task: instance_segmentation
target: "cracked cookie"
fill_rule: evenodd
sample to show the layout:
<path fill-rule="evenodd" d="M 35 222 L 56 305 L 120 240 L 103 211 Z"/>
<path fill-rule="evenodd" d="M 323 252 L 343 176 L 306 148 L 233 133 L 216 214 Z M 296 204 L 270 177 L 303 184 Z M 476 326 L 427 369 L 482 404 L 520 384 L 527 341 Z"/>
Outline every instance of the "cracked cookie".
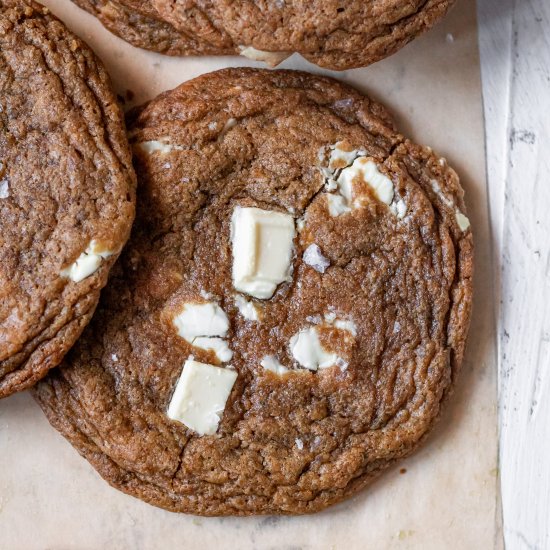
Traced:
<path fill-rule="evenodd" d="M 39 384 L 34 393 L 50 421 L 113 487 L 171 511 L 208 515 L 298 514 L 316 512 L 357 492 L 394 462 L 410 454 L 429 433 L 455 383 L 462 361 L 472 302 L 473 243 L 457 173 L 427 147 L 417 146 L 399 133 L 384 107 L 338 81 L 298 72 L 227 69 L 197 78 L 161 95 L 128 115 L 138 177 L 138 215 L 129 243 L 116 266 L 94 318 L 61 367 Z"/>
<path fill-rule="evenodd" d="M 72 0 L 95 16 L 111 31 L 136 46 L 170 55 L 239 55 L 275 66 L 294 53 L 298 53 L 311 62 L 328 69 L 341 70 L 367 66 L 393 54 L 419 35 L 427 31 L 444 16 L 453 4 L 455 0 L 376 0 L 345 2 L 341 0 L 318 0 L 307 2 L 292 0 L 269 1 L 258 0 L 113 0 Z"/>
<path fill-rule="evenodd" d="M 36 3 L 17 0 L 0 0 L 0 253 L 0 398 L 29 387 L 59 363 L 90 320 L 109 272 L 129 234 L 134 214 L 135 179 L 123 119 L 105 70 L 90 49 L 45 8 Z"/>

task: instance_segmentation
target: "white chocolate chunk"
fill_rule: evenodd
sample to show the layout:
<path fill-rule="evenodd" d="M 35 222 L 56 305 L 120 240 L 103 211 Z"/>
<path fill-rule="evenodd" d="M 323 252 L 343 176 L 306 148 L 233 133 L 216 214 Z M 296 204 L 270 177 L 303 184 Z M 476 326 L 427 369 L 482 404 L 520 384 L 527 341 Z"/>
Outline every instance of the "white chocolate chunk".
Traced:
<path fill-rule="evenodd" d="M 340 330 L 346 331 L 350 333 L 353 337 L 357 336 L 357 328 L 355 323 L 354 322 L 350 320 L 346 320 L 336 319 L 333 324 L 334 327 Z"/>
<path fill-rule="evenodd" d="M 459 227 L 463 232 L 467 230 L 470 226 L 470 220 L 461 212 L 457 209 L 455 214 L 456 220 L 459 226 Z"/>
<path fill-rule="evenodd" d="M 221 338 L 215 337 L 197 337 L 192 341 L 192 345 L 201 349 L 213 351 L 218 359 L 222 362 L 227 362 L 231 360 L 233 356 L 233 354 L 226 341 Z"/>
<path fill-rule="evenodd" d="M 303 261 L 317 271 L 321 273 L 325 272 L 326 268 L 330 266 L 330 262 L 322 253 L 320 247 L 316 244 L 310 244 L 306 249 L 303 254 Z"/>
<path fill-rule="evenodd" d="M 327 199 L 329 214 L 333 217 L 337 217 L 341 215 L 351 211 L 351 207 L 347 204 L 346 200 L 343 196 L 334 194 L 326 194 Z"/>
<path fill-rule="evenodd" d="M 330 216 L 336 217 L 349 212 L 353 209 L 362 207 L 365 197 L 360 196 L 354 200 L 354 183 L 361 181 L 370 186 L 376 197 L 387 205 L 391 205 L 394 197 L 394 190 L 392 180 L 381 172 L 375 161 L 366 157 L 366 151 L 362 149 L 347 151 L 345 142 L 337 142 L 331 149 L 328 161 L 328 167 L 321 167 L 320 170 L 325 182 L 325 190 L 329 192 L 336 191 L 336 194 L 327 194 L 327 204 Z M 404 204 L 399 204 L 399 211 L 395 210 L 395 214 L 404 216 L 403 209 Z M 326 155 L 324 147 L 319 151 L 319 157 L 322 162 Z"/>
<path fill-rule="evenodd" d="M 407 210 L 407 206 L 405 202 L 401 199 L 400 199 L 396 202 L 392 203 L 392 205 L 390 206 L 392 213 L 400 219 L 403 219 L 406 214 Z"/>
<path fill-rule="evenodd" d="M 405 216 L 407 211 L 407 207 L 406 203 L 402 200 L 399 200 L 396 204 L 397 215 L 401 220 Z"/>
<path fill-rule="evenodd" d="M 302 367 L 315 371 L 320 368 L 327 368 L 336 365 L 343 371 L 347 368 L 348 363 L 336 354 L 325 350 L 320 342 L 317 327 L 314 326 L 300 331 L 291 338 L 290 343 L 290 349 L 293 356 Z M 350 336 L 343 337 L 349 346 L 351 337 L 355 338 L 357 335 L 357 328 L 353 320 L 337 319 L 335 312 L 330 312 L 325 314 L 324 319 L 326 324 L 342 331 L 349 333 Z M 306 318 L 309 322 L 321 321 L 320 316 Z"/>
<path fill-rule="evenodd" d="M 359 179 L 368 184 L 373 190 L 376 197 L 381 201 L 388 205 L 392 203 L 394 192 L 393 183 L 387 176 L 380 171 L 377 165 L 373 160 L 363 157 L 359 157 L 354 160 L 352 165 L 342 170 L 340 175 L 337 180 L 341 194 L 350 202 L 352 197 L 353 180 Z"/>
<path fill-rule="evenodd" d="M 219 337 L 226 336 L 229 326 L 229 321 L 224 311 L 215 302 L 207 302 L 205 303 L 185 303 L 180 313 L 173 319 L 173 323 L 177 330 L 179 335 L 193 346 L 206 350 L 212 350 L 220 362 L 226 362 L 232 360 L 233 354 L 226 341 Z"/>
<path fill-rule="evenodd" d="M 97 271 L 101 264 L 102 260 L 112 256 L 115 252 L 102 249 L 96 240 L 92 240 L 86 249 L 77 259 L 73 264 L 61 271 L 61 276 L 70 279 L 74 282 L 79 282 L 85 279 Z"/>
<path fill-rule="evenodd" d="M 281 364 L 274 355 L 264 356 L 260 363 L 262 367 L 278 375 L 282 375 L 290 371 Z"/>
<path fill-rule="evenodd" d="M 0 199 L 4 199 L 9 197 L 10 194 L 9 189 L 9 183 L 8 179 L 3 179 L 1 180 L 0 181 Z"/>
<path fill-rule="evenodd" d="M 263 62 L 271 67 L 275 67 L 291 55 L 291 52 L 276 52 L 259 50 L 251 46 L 244 46 L 242 45 L 238 47 L 240 55 L 250 59 Z"/>
<path fill-rule="evenodd" d="M 156 140 L 147 141 L 135 144 L 134 148 L 146 154 L 151 154 L 155 152 L 158 152 L 163 155 L 171 152 L 174 150 L 183 150 L 182 146 L 170 144 L 167 137 Z"/>
<path fill-rule="evenodd" d="M 303 442 L 300 438 L 296 438 L 295 441 L 296 446 L 299 450 L 303 450 L 304 446 Z"/>
<path fill-rule="evenodd" d="M 180 422 L 200 435 L 212 435 L 216 433 L 227 401 L 237 377 L 237 372 L 188 359 L 185 363 L 168 408 L 167 415 L 170 419 Z"/>
<path fill-rule="evenodd" d="M 74 282 L 80 282 L 96 272 L 100 265 L 102 260 L 100 256 L 96 255 L 83 253 L 79 257 L 70 267 L 62 271 L 62 275 L 70 279 Z"/>
<path fill-rule="evenodd" d="M 187 341 L 192 344 L 197 337 L 225 336 L 229 328 L 229 321 L 225 312 L 215 302 L 197 303 L 194 302 L 190 303 L 186 303 L 179 314 L 173 318 L 173 323 L 177 330 L 179 335 Z"/>
<path fill-rule="evenodd" d="M 335 312 L 330 312 L 325 314 L 324 318 L 326 323 L 340 330 L 348 332 L 354 337 L 358 336 L 357 335 L 357 326 L 353 320 L 345 319 L 338 319 Z"/>
<path fill-rule="evenodd" d="M 331 152 L 329 159 L 329 167 L 332 171 L 339 169 L 344 168 L 351 165 L 356 158 L 361 154 L 365 154 L 365 151 L 356 151 L 358 150 L 347 151 L 342 148 L 344 146 L 344 142 L 337 142 Z"/>
<path fill-rule="evenodd" d="M 315 371 L 321 368 L 327 368 L 335 365 L 338 358 L 336 354 L 326 351 L 321 344 L 316 327 L 310 327 L 300 331 L 291 338 L 290 343 L 290 350 L 295 360 L 303 367 L 310 370 Z"/>
<path fill-rule="evenodd" d="M 233 256 L 233 283 L 236 290 L 260 299 L 266 299 L 271 298 L 277 287 L 282 282 L 292 280 L 290 272 L 293 249 L 293 242 L 295 235 L 294 219 L 291 215 L 254 208 L 235 207 L 231 221 L 231 236 Z"/>
<path fill-rule="evenodd" d="M 326 176 L 325 181 L 325 190 L 328 192 L 332 192 L 337 190 L 338 186 L 337 182 L 332 177 L 328 176 Z"/>
<path fill-rule="evenodd" d="M 444 204 L 450 208 L 454 207 L 455 205 L 454 201 L 450 199 L 443 193 L 437 180 L 433 179 L 431 183 L 432 188 L 434 191 L 440 198 Z M 470 226 L 470 221 L 457 207 L 455 210 L 455 218 L 459 227 L 463 232 L 467 230 Z"/>
<path fill-rule="evenodd" d="M 234 297 L 235 304 L 243 318 L 249 321 L 259 321 L 258 311 L 255 305 L 251 302 L 245 299 L 243 296 L 236 294 Z"/>
<path fill-rule="evenodd" d="M 353 195 L 353 182 L 357 174 L 354 173 L 352 167 L 348 167 L 342 171 L 340 175 L 337 180 L 338 191 L 345 201 L 345 204 L 349 206 L 351 204 Z"/>

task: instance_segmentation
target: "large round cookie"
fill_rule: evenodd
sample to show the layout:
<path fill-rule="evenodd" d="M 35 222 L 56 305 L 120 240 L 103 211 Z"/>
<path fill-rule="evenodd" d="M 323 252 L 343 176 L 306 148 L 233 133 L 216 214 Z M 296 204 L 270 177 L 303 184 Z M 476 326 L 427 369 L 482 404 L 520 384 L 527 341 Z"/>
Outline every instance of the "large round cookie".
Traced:
<path fill-rule="evenodd" d="M 455 0 L 311 0 L 307 2 L 299 0 L 150 0 L 161 15 L 178 29 L 192 32 L 218 46 L 238 48 L 245 55 L 256 59 L 269 58 L 267 52 L 276 52 L 283 57 L 297 51 L 313 63 L 336 70 L 367 66 L 394 53 L 416 37 L 429 29 L 444 16 Z"/>
<path fill-rule="evenodd" d="M 105 70 L 88 47 L 42 6 L 17 0 L 0 0 L 0 383 L 0 397 L 29 387 L 59 363 L 80 334 L 92 315 L 109 272 L 129 234 L 134 212 L 135 179 L 123 119 Z"/>
<path fill-rule="evenodd" d="M 133 114 L 130 125 L 139 177 L 137 222 L 92 323 L 60 368 L 39 384 L 35 394 L 49 419 L 113 486 L 148 502 L 175 511 L 206 515 L 289 514 L 315 512 L 356 492 L 396 460 L 410 454 L 433 426 L 460 370 L 470 316 L 472 293 L 472 237 L 457 174 L 428 148 L 417 146 L 396 132 L 385 108 L 335 80 L 295 72 L 231 69 L 205 75 L 160 96 Z"/>

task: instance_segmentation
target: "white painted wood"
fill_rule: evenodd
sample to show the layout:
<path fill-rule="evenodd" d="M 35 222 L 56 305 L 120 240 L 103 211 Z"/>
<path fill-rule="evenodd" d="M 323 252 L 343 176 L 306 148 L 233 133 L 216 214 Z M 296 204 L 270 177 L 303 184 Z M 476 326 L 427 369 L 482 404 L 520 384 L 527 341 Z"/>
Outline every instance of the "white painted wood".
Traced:
<path fill-rule="evenodd" d="M 524 549 L 543 550 L 550 549 L 550 2 L 546 0 L 478 0 L 483 87 L 486 122 L 489 199 L 497 271 L 495 275 L 496 311 L 498 318 L 500 444 L 500 466 L 505 544 L 508 550 Z"/>

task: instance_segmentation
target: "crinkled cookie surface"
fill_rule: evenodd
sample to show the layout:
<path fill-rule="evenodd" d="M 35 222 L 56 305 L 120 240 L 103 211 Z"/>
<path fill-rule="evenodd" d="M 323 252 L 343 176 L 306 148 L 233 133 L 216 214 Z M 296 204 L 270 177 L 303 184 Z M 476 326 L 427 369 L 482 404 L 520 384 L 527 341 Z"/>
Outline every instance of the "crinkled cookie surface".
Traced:
<path fill-rule="evenodd" d="M 137 220 L 129 243 L 117 265 L 93 321 L 61 367 L 39 384 L 35 394 L 51 422 L 113 487 L 171 511 L 207 515 L 296 514 L 316 512 L 357 492 L 395 461 L 410 454 L 431 430 L 456 380 L 462 359 L 471 310 L 473 257 L 472 236 L 457 175 L 444 160 L 400 135 L 385 108 L 338 81 L 296 72 L 229 69 L 202 76 L 160 96 L 130 115 L 130 128 L 139 178 Z M 252 208 L 282 216 L 294 228 L 289 276 L 278 284 L 271 298 L 256 298 L 235 288 L 233 265 L 236 248 L 235 211 Z M 185 388 L 188 410 L 199 410 L 209 399 L 209 377 L 191 376 L 191 361 L 209 365 L 226 379 L 227 397 L 212 416 L 203 416 L 193 429 L 172 415 Z M 198 330 L 186 314 L 210 311 L 208 327 Z"/>

